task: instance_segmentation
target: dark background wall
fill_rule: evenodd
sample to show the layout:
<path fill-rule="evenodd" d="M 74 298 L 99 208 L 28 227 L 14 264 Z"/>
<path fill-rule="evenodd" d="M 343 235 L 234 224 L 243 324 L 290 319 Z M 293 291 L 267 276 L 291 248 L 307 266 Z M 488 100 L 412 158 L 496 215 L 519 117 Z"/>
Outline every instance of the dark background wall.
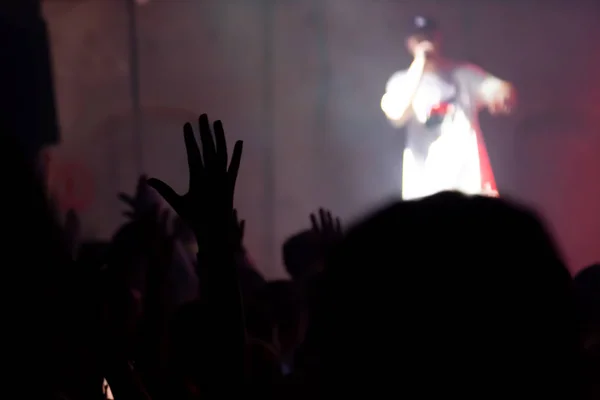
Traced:
<path fill-rule="evenodd" d="M 425 13 L 437 17 L 447 33 L 446 45 L 449 55 L 477 63 L 497 75 L 514 82 L 520 91 L 520 111 L 510 118 L 493 120 L 484 114 L 482 122 L 501 192 L 535 206 L 547 218 L 573 271 L 600 258 L 600 157 L 600 96 L 599 5 L 593 1 L 525 0 L 516 1 L 436 0 L 303 0 L 258 1 L 242 0 L 152 0 L 137 8 L 140 87 L 143 129 L 141 140 L 133 134 L 128 18 L 125 0 L 46 0 L 43 9 L 50 31 L 62 142 L 52 153 L 51 186 L 82 211 L 87 236 L 108 237 L 121 221 L 116 192 L 133 190 L 141 158 L 144 171 L 173 183 L 183 192 L 188 178 L 180 126 L 201 112 L 224 120 L 230 140 L 245 139 L 245 152 L 236 200 L 248 224 L 247 244 L 262 270 L 271 277 L 281 277 L 279 246 L 287 235 L 308 224 L 308 213 L 321 205 L 331 208 L 346 218 L 354 217 L 398 194 L 401 140 L 387 125 L 379 109 L 379 100 L 389 74 L 410 64 L 400 34 L 412 14 Z"/>

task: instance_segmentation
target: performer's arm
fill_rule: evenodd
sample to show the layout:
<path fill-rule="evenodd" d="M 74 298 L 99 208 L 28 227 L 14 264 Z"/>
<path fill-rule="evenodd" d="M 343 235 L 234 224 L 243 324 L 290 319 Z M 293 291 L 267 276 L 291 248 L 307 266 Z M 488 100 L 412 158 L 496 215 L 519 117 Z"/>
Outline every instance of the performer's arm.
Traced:
<path fill-rule="evenodd" d="M 467 70 L 468 71 L 472 81 L 478 106 L 487 108 L 491 114 L 497 114 L 501 113 L 506 114 L 512 112 L 516 105 L 516 91 L 511 83 L 500 79 L 486 72 L 478 67 L 470 65 Z"/>
<path fill-rule="evenodd" d="M 507 114 L 513 111 L 513 110 L 516 105 L 516 92 L 513 85 L 508 82 L 504 81 L 492 76 L 488 76 L 482 83 L 480 89 L 480 94 L 484 106 L 488 109 L 491 114 Z"/>
<path fill-rule="evenodd" d="M 416 94 L 424 72 L 426 61 L 426 49 L 415 54 L 415 58 L 406 72 L 399 75 L 392 76 L 386 87 L 386 91 L 381 100 L 381 108 L 390 122 L 397 127 L 402 127 L 412 115 L 412 103 Z"/>

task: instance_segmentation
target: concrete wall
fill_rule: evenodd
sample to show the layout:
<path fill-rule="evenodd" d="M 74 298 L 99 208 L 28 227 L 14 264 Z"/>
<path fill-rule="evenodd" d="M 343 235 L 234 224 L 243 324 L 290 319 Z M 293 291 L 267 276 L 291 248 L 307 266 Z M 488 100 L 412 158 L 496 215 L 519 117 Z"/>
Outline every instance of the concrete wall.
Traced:
<path fill-rule="evenodd" d="M 407 67 L 410 60 L 403 50 L 402 25 L 413 14 L 424 13 L 438 17 L 447 33 L 447 53 L 474 62 L 515 83 L 520 90 L 521 109 L 513 118 L 496 120 L 483 116 L 483 125 L 499 185 L 503 192 L 536 206 L 549 220 L 573 270 L 600 258 L 600 180 L 595 176 L 600 169 L 600 123 L 596 116 L 600 110 L 600 52 L 594 51 L 593 37 L 600 37 L 599 7 L 594 1 L 580 0 L 576 6 L 563 1 L 488 1 L 280 0 L 267 10 L 259 0 L 153 0 L 138 9 L 141 92 L 144 115 L 143 141 L 137 141 L 131 132 L 127 13 L 124 0 L 47 0 L 43 8 L 50 28 L 63 143 L 53 151 L 55 188 L 78 198 L 87 235 L 106 237 L 122 222 L 116 192 L 133 190 L 138 172 L 135 155 L 142 154 L 145 172 L 173 183 L 178 190 L 184 191 L 188 180 L 180 125 L 203 112 L 224 120 L 230 140 L 245 139 L 243 167 L 238 185 L 237 202 L 248 223 L 247 244 L 262 270 L 271 277 L 281 276 L 279 246 L 287 235 L 308 224 L 308 212 L 320 206 L 330 207 L 345 217 L 355 216 L 397 194 L 402 140 L 388 127 L 377 106 L 386 80 L 394 70 Z"/>

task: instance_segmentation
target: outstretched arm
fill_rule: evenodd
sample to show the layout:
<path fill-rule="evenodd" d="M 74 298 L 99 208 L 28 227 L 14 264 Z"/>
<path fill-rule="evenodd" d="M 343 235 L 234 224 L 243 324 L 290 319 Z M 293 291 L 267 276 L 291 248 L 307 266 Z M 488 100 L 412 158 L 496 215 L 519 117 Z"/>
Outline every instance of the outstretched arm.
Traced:
<path fill-rule="evenodd" d="M 484 79 L 479 88 L 483 106 L 487 108 L 491 114 L 507 114 L 513 111 L 513 110 L 516 105 L 516 92 L 513 85 L 508 82 L 499 79 L 490 75 Z"/>
<path fill-rule="evenodd" d="M 474 65 L 467 65 L 464 69 L 476 100 L 478 107 L 486 107 L 491 114 L 507 114 L 513 111 L 516 105 L 516 90 L 512 84 L 493 75 Z"/>

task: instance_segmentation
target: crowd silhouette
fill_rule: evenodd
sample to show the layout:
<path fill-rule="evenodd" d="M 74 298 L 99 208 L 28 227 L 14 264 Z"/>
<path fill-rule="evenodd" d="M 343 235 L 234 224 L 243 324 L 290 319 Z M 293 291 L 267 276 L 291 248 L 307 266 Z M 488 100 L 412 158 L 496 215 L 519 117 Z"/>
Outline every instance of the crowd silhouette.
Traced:
<path fill-rule="evenodd" d="M 134 194 L 120 194 L 129 221 L 119 228 L 109 244 L 81 244 L 77 213 L 59 215 L 45 191 L 42 177 L 10 134 L 2 134 L 5 225 L 4 297 L 5 375 L 20 398 L 105 399 L 105 378 L 115 399 L 195 399 L 253 394 L 276 398 L 315 398 L 358 394 L 372 397 L 393 393 L 408 398 L 464 397 L 600 399 L 600 265 L 589 266 L 572 279 L 541 219 L 534 212 L 508 200 L 446 192 L 418 200 L 393 203 L 342 229 L 341 221 L 324 208 L 307 217 L 313 228 L 296 233 L 282 245 L 282 258 L 291 280 L 268 281 L 259 273 L 244 246 L 245 223 L 234 207 L 236 181 L 242 162 L 243 145 L 238 141 L 229 155 L 223 125 L 203 115 L 198 120 L 200 146 L 191 123 L 183 128 L 189 168 L 189 190 L 183 196 L 174 192 L 167 182 L 141 176 Z"/>

